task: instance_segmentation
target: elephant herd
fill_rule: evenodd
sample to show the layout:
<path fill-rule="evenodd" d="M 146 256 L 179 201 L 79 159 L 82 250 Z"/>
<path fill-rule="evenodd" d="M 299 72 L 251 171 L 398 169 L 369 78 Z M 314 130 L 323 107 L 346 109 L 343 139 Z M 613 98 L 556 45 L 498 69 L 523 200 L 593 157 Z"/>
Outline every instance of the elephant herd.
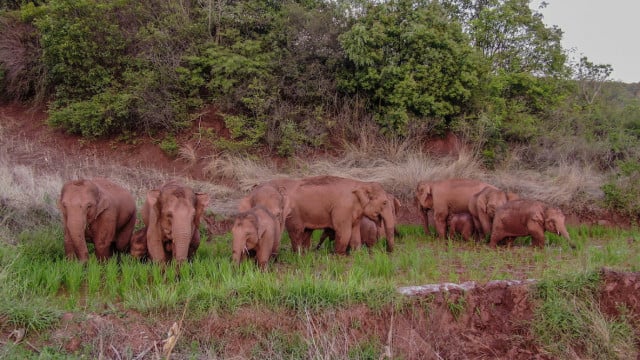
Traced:
<path fill-rule="evenodd" d="M 232 229 L 232 259 L 236 264 L 249 257 L 253 257 L 260 268 L 265 269 L 270 259 L 278 254 L 282 232 L 288 231 L 294 253 L 310 249 L 312 232 L 317 229 L 323 229 L 319 246 L 327 239 L 333 239 L 335 253 L 343 255 L 364 245 L 370 247 L 384 235 L 388 253 L 393 251 L 396 232 L 397 214 L 401 205 L 396 197 L 386 192 L 379 183 L 362 181 L 333 176 L 316 176 L 297 179 L 285 178 L 272 180 L 255 186 L 249 194 L 239 201 Z M 108 259 L 115 252 L 128 252 L 136 258 L 148 258 L 155 262 L 184 261 L 192 258 L 200 243 L 199 224 L 210 198 L 208 194 L 198 193 L 189 187 L 174 181 L 168 182 L 159 188 L 148 191 L 142 209 L 143 228 L 134 232 L 136 221 L 136 204 L 133 196 L 129 191 L 107 179 L 95 178 L 69 181 L 63 186 L 58 203 L 62 215 L 65 255 L 71 259 L 76 258 L 85 263 L 88 259 L 87 241 L 93 241 L 97 260 Z M 561 211 L 536 200 L 521 199 L 515 194 L 503 191 L 489 184 L 469 179 L 449 179 L 438 181 L 421 181 L 416 188 L 416 201 L 427 234 L 432 219 L 439 237 L 452 236 L 458 232 L 466 239 L 483 239 L 490 234 L 489 246 L 494 247 L 502 240 L 531 234 L 533 245 L 544 247 L 544 231 L 555 232 L 570 241 Z"/>
<path fill-rule="evenodd" d="M 532 239 L 532 244 L 539 247 L 544 247 L 544 232 L 549 231 L 562 236 L 568 241 L 571 247 L 575 247 L 571 241 L 565 225 L 565 217 L 561 210 L 536 200 L 530 199 L 520 199 L 517 194 L 501 190 L 494 186 L 480 181 L 469 179 L 449 179 L 438 181 L 421 181 L 418 185 L 416 191 L 416 201 L 422 218 L 425 232 L 429 233 L 429 227 L 432 217 L 438 237 L 444 238 L 447 227 L 449 225 L 449 237 L 458 232 L 467 240 L 473 236 L 479 239 L 484 239 L 490 234 L 489 246 L 494 248 L 502 241 L 506 239 L 510 244 L 515 237 L 530 235 Z"/>

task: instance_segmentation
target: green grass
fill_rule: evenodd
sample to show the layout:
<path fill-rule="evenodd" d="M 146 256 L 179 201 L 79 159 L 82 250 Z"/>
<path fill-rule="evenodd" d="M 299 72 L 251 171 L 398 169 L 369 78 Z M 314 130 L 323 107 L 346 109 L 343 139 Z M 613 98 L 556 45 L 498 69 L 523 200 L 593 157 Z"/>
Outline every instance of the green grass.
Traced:
<path fill-rule="evenodd" d="M 589 272 L 570 275 L 566 275 L 562 278 L 544 279 L 537 284 L 534 298 L 540 303 L 536 308 L 532 328 L 537 338 L 548 352 L 559 358 L 583 357 L 597 359 L 625 359 L 636 358 L 638 354 L 635 344 L 634 328 L 632 319 L 626 317 L 622 310 L 622 316 L 612 317 L 605 316 L 600 310 L 598 302 L 598 289 L 600 285 L 600 280 L 597 272 Z"/>
<path fill-rule="evenodd" d="M 180 267 L 137 262 L 126 254 L 99 264 L 93 257 L 86 265 L 64 259 L 61 232 L 56 228 L 25 232 L 20 237 L 20 244 L 14 248 L 13 256 L 5 255 L 4 262 L 11 262 L 12 275 L 16 281 L 27 284 L 35 296 L 71 296 L 91 299 L 91 303 L 123 300 L 139 311 L 152 313 L 178 308 L 192 298 L 207 299 L 208 306 L 224 309 L 233 309 L 246 304 L 262 304 L 275 308 L 283 306 L 290 309 L 323 308 L 363 302 L 372 307 L 392 301 L 396 294 L 395 287 L 432 283 L 473 281 L 482 282 L 498 279 L 519 279 L 559 277 L 569 274 L 593 271 L 605 266 L 634 272 L 639 268 L 640 244 L 629 240 L 640 236 L 634 231 L 583 226 L 569 230 L 578 246 L 574 251 L 564 241 L 548 236 L 549 244 L 542 250 L 525 244 L 493 250 L 483 244 L 453 240 L 443 241 L 431 236 L 421 235 L 418 226 L 401 226 L 404 235 L 397 240 L 398 245 L 394 253 L 387 253 L 381 241 L 371 249 L 362 248 L 348 256 L 338 256 L 331 253 L 331 244 L 302 255 L 291 253 L 288 237 L 284 236 L 278 261 L 270 263 L 268 272 L 259 271 L 253 262 L 247 261 L 236 267 L 231 263 L 230 235 L 226 234 L 203 242 L 193 261 Z"/>
<path fill-rule="evenodd" d="M 619 319 L 610 320 L 593 311 L 598 278 L 593 276 L 603 267 L 636 272 L 640 266 L 640 241 L 632 240 L 640 237 L 638 231 L 581 226 L 568 229 L 578 249 L 572 250 L 563 240 L 549 236 L 545 249 L 532 248 L 523 238 L 515 242 L 526 244 L 493 250 L 482 244 L 457 240 L 442 241 L 430 235 L 425 236 L 419 226 L 401 226 L 395 251 L 389 255 L 380 241 L 371 249 L 363 248 L 346 257 L 331 254 L 332 243 L 300 255 L 291 252 L 289 239 L 284 235 L 278 260 L 270 263 L 267 271 L 260 271 L 251 260 L 236 266 L 231 262 L 231 238 L 228 233 L 202 242 L 194 260 L 181 266 L 142 263 L 125 254 L 100 263 L 92 257 L 85 265 L 65 259 L 60 228 L 54 227 L 27 231 L 20 235 L 18 245 L 0 245 L 0 318 L 7 319 L 6 325 L 40 331 L 56 326 L 63 312 L 103 311 L 115 305 L 152 317 L 186 312 L 188 318 L 197 319 L 213 312 L 233 312 L 244 307 L 265 307 L 276 312 L 284 310 L 296 314 L 329 310 L 362 304 L 372 309 L 380 309 L 387 305 L 402 303 L 403 299 L 396 289 L 401 286 L 446 282 L 476 281 L 482 283 L 497 279 L 542 279 L 537 288 L 536 297 L 542 304 L 534 326 L 543 344 L 554 354 L 560 354 L 562 346 L 553 341 L 553 334 L 562 334 L 565 343 L 584 337 L 586 332 L 597 327 L 603 335 L 589 343 L 591 352 L 615 353 L 623 350 L 622 343 L 629 336 L 628 323 Z M 275 333 L 256 342 L 256 352 L 277 352 L 293 356 L 312 346 L 299 339 L 288 339 L 282 334 Z M 366 341 L 348 351 L 357 358 L 368 358 L 368 354 L 379 352 L 381 344 Z M 449 301 L 450 310 L 456 319 L 466 308 L 462 298 Z M 604 340 L 609 336 L 616 337 L 612 346 L 607 347 Z M 218 352 L 212 342 L 206 352 Z M 585 299 L 577 304 L 572 298 Z M 318 243 L 316 233 L 312 244 Z"/>

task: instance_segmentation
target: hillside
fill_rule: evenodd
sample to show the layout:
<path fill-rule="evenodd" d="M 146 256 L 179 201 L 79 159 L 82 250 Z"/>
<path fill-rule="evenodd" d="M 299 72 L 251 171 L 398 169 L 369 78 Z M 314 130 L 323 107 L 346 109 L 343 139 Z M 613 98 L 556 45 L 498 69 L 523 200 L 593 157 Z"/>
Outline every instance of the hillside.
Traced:
<path fill-rule="evenodd" d="M 74 310 L 63 313 L 50 331 L 27 331 L 4 320 L 0 324 L 0 339 L 10 353 L 34 356 L 59 353 L 75 356 L 138 359 L 154 359 L 160 357 L 163 345 L 173 340 L 178 342 L 170 358 L 199 358 L 372 358 L 441 359 L 482 358 L 517 359 L 549 359 L 557 357 L 548 346 L 543 346 L 530 323 L 536 319 L 541 300 L 534 294 L 528 272 L 511 267 L 506 276 L 522 280 L 465 282 L 467 269 L 459 268 L 461 287 L 453 284 L 436 286 L 436 290 L 422 290 L 411 296 L 401 296 L 378 308 L 356 303 L 345 307 L 280 309 L 248 303 L 232 311 L 218 309 L 195 316 L 183 313 L 198 300 L 188 300 L 182 306 L 149 313 L 140 312 L 121 301 L 109 302 L 87 311 Z M 15 104 L 5 104 L 0 107 L 0 128 L 4 142 L 1 160 L 14 172 L 20 165 L 33 170 L 33 174 L 38 180 L 48 173 L 65 178 L 94 173 L 114 176 L 136 186 L 138 194 L 167 177 L 179 177 L 195 184 L 215 182 L 226 190 L 215 189 L 212 210 L 219 214 L 217 225 L 209 228 L 209 237 L 227 233 L 228 224 L 220 220 L 232 213 L 235 201 L 242 193 L 243 184 L 237 182 L 237 178 L 202 171 L 207 165 L 209 148 L 186 132 L 179 140 L 180 145 L 193 147 L 197 161 L 170 158 L 151 139 L 105 140 L 84 140 L 47 127 L 44 123 L 46 113 Z M 639 274 L 604 269 L 596 274 L 600 284 L 594 293 L 602 320 L 640 315 L 638 288 L 640 281 Z M 608 352 L 613 358 L 629 358 L 638 353 L 638 346 L 611 341 L 610 348 L 588 349 L 589 344 L 576 343 L 575 354 Z M 596 222 L 613 226 L 626 222 L 623 217 L 611 217 L 606 221 L 602 211 L 597 219 L 575 216 L 571 226 Z M 409 203 L 404 206 L 400 221 L 410 227 L 418 224 L 414 207 Z M 204 118 L 197 125 L 220 131 L 220 123 L 213 116 Z M 283 165 L 273 173 L 292 171 L 282 159 L 267 157 L 265 161 Z M 449 146 L 435 141 L 424 146 L 450 153 Z M 483 253 L 487 250 L 463 245 L 460 250 Z M 595 234 L 596 247 L 608 246 Z M 517 253 L 526 257 L 529 250 L 522 246 Z M 638 324 L 633 320 L 636 341 L 640 332 Z M 317 155 L 315 161 L 320 163 L 324 160 Z M 636 242 L 635 238 L 628 238 L 629 244 Z M 413 189 L 402 189 L 401 194 Z M 17 342 L 19 351 L 12 347 Z"/>

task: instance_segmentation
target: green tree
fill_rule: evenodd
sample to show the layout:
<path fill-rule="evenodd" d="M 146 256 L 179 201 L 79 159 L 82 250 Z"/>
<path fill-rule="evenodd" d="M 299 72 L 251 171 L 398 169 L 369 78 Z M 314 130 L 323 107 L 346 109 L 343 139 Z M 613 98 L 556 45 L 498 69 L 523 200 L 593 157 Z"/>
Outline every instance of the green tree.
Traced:
<path fill-rule="evenodd" d="M 369 100 L 370 108 L 375 112 L 377 121 L 384 130 L 393 134 L 406 134 L 409 123 L 435 119 L 436 127 L 442 131 L 447 126 L 446 119 L 460 114 L 465 103 L 471 97 L 472 91 L 478 83 L 480 60 L 476 53 L 469 45 L 469 40 L 462 32 L 460 24 L 451 20 L 437 1 L 396 0 L 377 4 L 371 4 L 352 28 L 340 37 L 347 58 L 351 64 L 351 69 L 341 74 L 340 87 L 348 93 L 361 95 Z"/>
<path fill-rule="evenodd" d="M 589 60 L 586 56 L 580 58 L 579 62 L 576 66 L 575 72 L 575 76 L 579 84 L 580 91 L 583 99 L 587 105 L 591 105 L 599 94 L 604 83 L 609 77 L 613 71 L 613 67 L 608 64 L 595 64 Z"/>

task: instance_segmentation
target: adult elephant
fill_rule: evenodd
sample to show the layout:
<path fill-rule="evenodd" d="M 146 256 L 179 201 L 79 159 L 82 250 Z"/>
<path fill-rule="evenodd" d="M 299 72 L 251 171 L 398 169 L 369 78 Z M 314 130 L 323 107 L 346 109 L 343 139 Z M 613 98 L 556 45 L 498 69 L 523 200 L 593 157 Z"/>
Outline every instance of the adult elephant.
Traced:
<path fill-rule="evenodd" d="M 499 242 L 506 238 L 531 235 L 532 239 L 532 244 L 543 249 L 545 242 L 544 232 L 547 231 L 555 233 L 566 239 L 571 247 L 575 249 L 575 245 L 571 241 L 565 225 L 565 217 L 561 210 L 550 206 L 540 201 L 527 199 L 521 199 L 507 202 L 497 210 L 493 221 L 489 246 L 495 248 Z"/>
<path fill-rule="evenodd" d="M 360 227 L 360 219 L 365 216 L 376 222 L 384 221 L 387 238 L 387 251 L 393 251 L 394 239 L 394 222 L 390 211 L 385 211 L 389 206 L 390 201 L 381 185 L 375 182 L 366 182 L 332 176 L 316 176 L 302 179 L 290 192 L 291 213 L 286 222 L 286 227 L 291 239 L 294 252 L 309 249 L 311 234 L 314 229 L 332 228 L 335 232 L 335 253 L 345 255 L 349 246 L 353 251 L 361 246 Z"/>
<path fill-rule="evenodd" d="M 490 233 L 493 219 L 494 218 L 496 209 L 508 202 L 520 198 L 517 194 L 511 192 L 507 192 L 491 187 L 486 187 L 479 192 L 473 195 L 469 201 L 469 213 L 472 215 L 475 228 L 479 235 L 480 239 L 485 239 L 486 235 Z"/>
<path fill-rule="evenodd" d="M 174 259 L 179 262 L 192 258 L 200 244 L 200 235 L 198 229 L 199 224 L 205 209 L 209 202 L 209 194 L 197 193 L 191 188 L 175 181 L 170 181 L 159 188 L 148 191 L 142 213 L 143 221 L 147 229 L 146 238 L 147 238 L 148 256 L 155 262 L 165 262 Z"/>
<path fill-rule="evenodd" d="M 450 213 L 469 213 L 469 202 L 472 196 L 487 187 L 494 188 L 492 185 L 476 180 L 470 179 L 448 179 L 438 181 L 423 181 L 419 182 L 416 190 L 416 197 L 418 201 L 419 208 L 426 222 L 428 210 L 433 210 L 434 221 L 436 230 L 440 238 L 445 238 L 446 233 L 447 219 Z M 425 233 L 428 233 L 428 225 L 425 225 Z"/>
<path fill-rule="evenodd" d="M 67 258 L 71 259 L 75 258 L 85 263 L 88 259 L 87 241 L 94 242 L 96 258 L 102 261 L 112 256 L 114 250 L 122 253 L 128 249 L 136 220 L 136 207 L 134 198 L 129 191 L 109 180 L 100 178 L 74 180 L 67 182 L 63 185 L 57 207 L 61 210 L 64 230 L 64 247 Z"/>

